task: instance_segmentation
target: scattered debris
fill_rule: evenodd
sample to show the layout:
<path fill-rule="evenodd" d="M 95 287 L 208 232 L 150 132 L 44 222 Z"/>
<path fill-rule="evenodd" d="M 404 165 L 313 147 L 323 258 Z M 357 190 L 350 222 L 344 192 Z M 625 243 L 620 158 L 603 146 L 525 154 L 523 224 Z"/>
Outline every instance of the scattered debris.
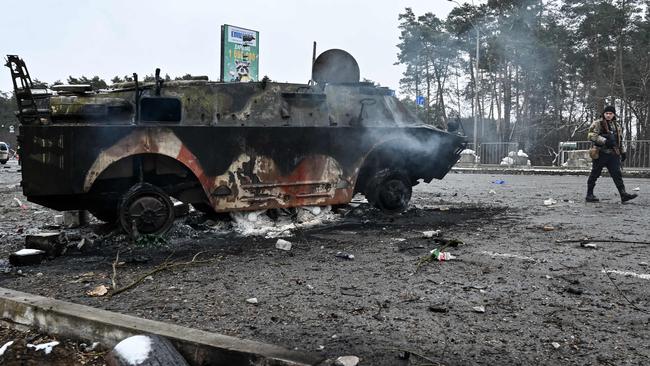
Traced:
<path fill-rule="evenodd" d="M 441 230 L 432 230 L 430 231 L 426 231 L 422 232 L 425 238 L 429 238 L 436 237 L 440 236 L 441 232 Z"/>
<path fill-rule="evenodd" d="M 37 345 L 27 343 L 29 344 L 25 345 L 29 348 L 34 348 L 36 352 L 37 351 L 43 350 L 45 354 L 50 354 L 54 347 L 60 344 L 58 341 L 53 341 L 51 342 L 45 343 Z"/>
<path fill-rule="evenodd" d="M 266 238 L 284 238 L 293 236 L 292 231 L 301 228 L 308 228 L 326 223 L 334 222 L 341 219 L 341 216 L 333 212 L 330 206 L 321 207 L 317 206 L 311 206 L 309 207 L 299 207 L 294 210 L 280 210 L 247 212 L 231 212 L 230 215 L 232 219 L 232 230 L 243 236 L 263 236 Z"/>
<path fill-rule="evenodd" d="M 434 239 L 435 244 L 436 243 L 443 246 L 443 248 L 450 247 L 454 247 L 454 248 L 464 244 L 464 242 L 460 240 L 456 239 L 451 239 L 438 238 Z"/>
<path fill-rule="evenodd" d="M 85 293 L 89 296 L 94 297 L 100 297 L 105 296 L 108 292 L 109 288 L 107 286 L 103 285 L 98 285 L 100 286 L 97 286 L 93 289 Z"/>
<path fill-rule="evenodd" d="M 556 349 L 560 348 L 561 345 L 557 342 L 552 342 L 551 345 Z"/>
<path fill-rule="evenodd" d="M 188 215 L 190 211 L 189 208 L 189 204 L 178 201 L 174 202 L 173 211 L 174 209 L 174 215 L 176 218 L 183 217 Z"/>
<path fill-rule="evenodd" d="M 642 241 L 630 241 L 626 240 L 608 239 L 591 239 L 587 237 L 581 239 L 556 240 L 556 243 L 577 243 L 586 244 L 591 242 L 612 243 L 616 243 L 637 244 L 650 245 L 650 242 Z"/>
<path fill-rule="evenodd" d="M 556 204 L 557 204 L 557 202 L 556 200 L 552 198 L 547 198 L 549 199 L 544 200 L 544 202 L 543 202 L 545 206 L 550 206 Z"/>
<path fill-rule="evenodd" d="M 89 346 L 84 343 L 81 343 L 80 346 L 83 350 L 83 351 L 87 353 L 90 352 L 95 351 L 100 344 L 100 342 L 94 342 Z"/>
<path fill-rule="evenodd" d="M 635 191 L 640 191 L 640 187 L 636 187 L 632 190 Z"/>
<path fill-rule="evenodd" d="M 584 248 L 595 249 L 597 249 L 598 248 L 596 244 L 592 243 L 581 243 L 580 246 Z"/>
<path fill-rule="evenodd" d="M 246 299 L 246 302 L 250 304 L 254 304 L 255 305 L 259 303 L 257 298 L 253 297 L 254 298 L 250 298 Z"/>
<path fill-rule="evenodd" d="M 13 197 L 13 200 L 16 202 L 17 206 L 21 208 L 21 209 L 25 209 L 29 208 L 18 199 L 19 198 Z"/>
<path fill-rule="evenodd" d="M 496 180 L 491 182 L 494 184 L 496 184 L 501 185 L 507 183 L 503 180 L 499 179 Z"/>
<path fill-rule="evenodd" d="M 581 295 L 585 292 L 583 290 L 575 287 L 568 287 L 565 289 L 568 293 L 577 295 Z"/>
<path fill-rule="evenodd" d="M 439 261 L 447 261 L 457 258 L 454 256 L 449 252 L 445 252 L 438 250 L 440 249 L 435 249 L 431 251 L 432 258 Z"/>
<path fill-rule="evenodd" d="M 555 229 L 555 227 L 551 225 L 546 225 L 541 228 L 545 231 L 554 231 Z"/>
<path fill-rule="evenodd" d="M 0 348 L 0 356 L 4 355 L 5 351 L 14 343 L 14 341 L 10 341 L 6 343 L 1 347 Z"/>
<path fill-rule="evenodd" d="M 286 240 L 282 239 L 278 239 L 275 245 L 276 248 L 282 250 L 287 251 L 291 250 L 292 247 L 292 243 Z"/>
<path fill-rule="evenodd" d="M 36 249 L 44 251 L 47 255 L 49 257 L 53 258 L 62 255 L 65 251 L 67 242 L 64 232 L 44 232 L 42 233 L 26 235 L 25 240 L 25 249 Z"/>
<path fill-rule="evenodd" d="M 477 313 L 485 313 L 485 311 L 486 311 L 484 306 L 476 306 L 471 308 L 473 309 L 472 310 Z"/>
<path fill-rule="evenodd" d="M 647 267 L 649 264 L 646 262 L 639 262 L 639 263 L 638 265 L 643 267 Z"/>
<path fill-rule="evenodd" d="M 354 255 L 346 252 L 342 252 L 340 251 L 335 254 L 335 257 L 351 260 L 352 260 L 356 257 Z"/>
<path fill-rule="evenodd" d="M 482 251 L 481 254 L 490 255 L 488 256 L 497 257 L 514 258 L 529 261 L 536 261 L 536 259 L 529 257 L 521 255 L 508 253 L 499 253 L 488 251 Z"/>
<path fill-rule="evenodd" d="M 398 359 L 405 360 L 409 360 L 410 358 L 411 353 L 408 351 L 399 351 L 398 355 Z"/>
<path fill-rule="evenodd" d="M 606 270 L 604 269 L 600 272 L 607 274 L 615 274 L 632 277 L 648 280 L 650 280 L 650 274 L 639 274 L 632 272 L 627 271 L 611 270 Z"/>
<path fill-rule="evenodd" d="M 68 228 L 74 228 L 86 225 L 89 221 L 89 215 L 88 211 L 82 210 L 75 210 L 71 211 L 65 211 L 63 215 L 64 217 L 64 226 Z"/>
<path fill-rule="evenodd" d="M 62 226 L 64 223 L 64 216 L 61 214 L 58 214 L 54 215 L 54 224 L 58 226 Z"/>
<path fill-rule="evenodd" d="M 143 281 L 149 276 L 152 276 L 157 273 L 166 270 L 193 265 L 212 263 L 222 257 L 217 257 L 205 260 L 196 260 L 204 252 L 199 252 L 193 256 L 190 261 L 182 262 L 175 262 L 167 260 L 150 271 L 142 275 L 128 285 L 120 288 L 117 285 L 117 272 L 116 268 L 119 262 L 119 250 L 118 252 L 112 266 L 113 269 L 112 280 L 114 291 L 110 294 L 113 296 L 128 290 L 136 286 Z"/>
<path fill-rule="evenodd" d="M 79 251 L 84 251 L 88 250 L 93 247 L 94 241 L 94 240 L 83 236 L 75 246 L 75 248 Z"/>
<path fill-rule="evenodd" d="M 9 263 L 14 266 L 24 266 L 40 264 L 43 260 L 45 258 L 46 252 L 42 250 L 36 249 L 22 249 L 14 253 L 10 254 L 9 259 Z"/>
<path fill-rule="evenodd" d="M 429 304 L 428 310 L 435 313 L 447 313 L 448 311 L 448 307 L 443 304 L 431 304 L 430 306 Z"/>
<path fill-rule="evenodd" d="M 491 189 L 492 190 L 489 190 L 488 194 L 492 195 L 496 195 L 496 191 L 495 191 Z"/>
<path fill-rule="evenodd" d="M 334 364 L 336 366 L 357 366 L 360 361 L 359 357 L 355 356 L 342 356 L 337 358 Z"/>

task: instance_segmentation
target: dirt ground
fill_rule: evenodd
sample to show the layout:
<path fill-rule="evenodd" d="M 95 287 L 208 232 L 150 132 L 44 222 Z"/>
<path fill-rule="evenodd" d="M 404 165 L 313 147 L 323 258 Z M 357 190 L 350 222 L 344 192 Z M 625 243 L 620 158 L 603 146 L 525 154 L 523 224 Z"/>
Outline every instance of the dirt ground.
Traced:
<path fill-rule="evenodd" d="M 276 240 L 259 236 L 243 236 L 212 229 L 198 213 L 178 219 L 167 243 L 143 243 L 130 249 L 125 237 L 116 234 L 82 251 L 70 250 L 65 255 L 36 266 L 0 269 L 0 286 L 128 314 L 323 354 L 324 359 L 353 354 L 362 358 L 360 365 L 519 365 L 542 364 L 613 365 L 646 365 L 650 363 L 650 286 L 650 244 L 596 242 L 596 249 L 556 241 L 588 238 L 639 242 L 650 240 L 650 179 L 625 179 L 629 192 L 639 186 L 640 198 L 622 206 L 610 177 L 600 179 L 595 193 L 604 200 L 596 205 L 584 203 L 585 176 L 505 176 L 470 174 L 449 174 L 444 180 L 416 186 L 410 211 L 390 218 L 362 204 L 335 223 L 294 231 L 291 251 L 276 250 Z M 28 203 L 21 208 L 13 197 L 25 202 L 16 184 L 20 179 L 15 166 L 0 170 L 0 259 L 22 246 L 26 234 L 53 224 L 53 211 Z M 112 297 L 91 297 L 85 293 L 99 285 L 112 286 L 112 264 L 120 250 L 116 275 L 118 286 L 125 286 L 164 263 L 188 261 L 196 254 L 209 262 L 157 272 L 132 289 Z M 446 262 L 424 261 L 431 250 L 443 246 L 441 238 L 425 238 L 422 231 L 441 230 L 442 239 L 463 241 L 461 245 L 445 247 L 456 258 Z M 95 223 L 86 229 L 67 230 L 71 243 L 108 234 L 111 228 Z M 338 251 L 354 255 L 354 259 L 340 258 Z M 544 205 L 550 197 L 557 203 Z M 246 301 L 256 297 L 256 305 Z"/>

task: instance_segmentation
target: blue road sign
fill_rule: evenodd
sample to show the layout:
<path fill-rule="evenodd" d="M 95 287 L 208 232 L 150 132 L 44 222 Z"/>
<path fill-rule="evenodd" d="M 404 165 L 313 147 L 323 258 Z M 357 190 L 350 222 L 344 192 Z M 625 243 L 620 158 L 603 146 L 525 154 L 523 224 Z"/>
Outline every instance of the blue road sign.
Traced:
<path fill-rule="evenodd" d="M 416 105 L 420 106 L 424 106 L 425 104 L 425 100 L 424 96 L 417 96 L 416 99 Z"/>

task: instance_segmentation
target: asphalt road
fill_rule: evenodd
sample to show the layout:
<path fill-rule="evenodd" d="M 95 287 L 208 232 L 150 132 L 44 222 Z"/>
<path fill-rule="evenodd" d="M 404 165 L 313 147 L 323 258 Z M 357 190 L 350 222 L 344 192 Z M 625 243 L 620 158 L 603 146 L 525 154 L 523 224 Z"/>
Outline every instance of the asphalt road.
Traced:
<path fill-rule="evenodd" d="M 73 251 L 40 265 L 0 273 L 0 286 L 150 318 L 315 352 L 330 360 L 348 354 L 362 357 L 361 365 L 501 365 L 560 364 L 645 365 L 650 363 L 650 286 L 650 245 L 637 243 L 650 240 L 650 179 L 625 179 L 629 192 L 638 186 L 640 197 L 622 206 L 610 178 L 601 178 L 595 192 L 603 201 L 597 204 L 584 203 L 586 176 L 509 176 L 470 174 L 449 174 L 444 180 L 415 186 L 411 211 L 389 218 L 362 204 L 335 224 L 297 231 L 289 240 L 294 244 L 289 252 L 275 249 L 275 239 L 240 236 L 211 230 L 198 215 L 179 220 L 166 246 L 129 248 L 123 236 L 114 236 L 81 253 Z M 21 209 L 13 198 L 25 201 L 16 188 L 0 188 L 0 256 L 21 247 L 25 234 L 52 223 L 52 212 L 29 203 Z M 112 265 L 118 248 L 122 254 L 116 277 L 122 286 L 167 261 L 189 260 L 196 252 L 211 262 L 157 273 L 133 289 L 111 298 L 86 296 L 87 291 L 101 284 L 111 286 Z M 444 246 L 437 238 L 424 238 L 423 231 L 440 229 L 443 239 L 461 240 L 463 244 L 445 247 L 456 258 L 445 262 L 425 262 L 430 250 Z M 72 241 L 97 231 L 100 235 L 111 230 L 104 225 L 94 225 L 86 229 L 68 231 Z M 624 240 L 632 243 L 593 242 L 595 249 L 557 241 L 583 239 Z M 14 185 L 17 174 L 0 169 L 0 183 Z M 338 251 L 355 255 L 353 260 L 337 257 Z M 398 358 L 409 350 L 410 359 Z M 257 305 L 245 301 L 256 297 Z M 550 197 L 556 203 L 544 205 Z"/>

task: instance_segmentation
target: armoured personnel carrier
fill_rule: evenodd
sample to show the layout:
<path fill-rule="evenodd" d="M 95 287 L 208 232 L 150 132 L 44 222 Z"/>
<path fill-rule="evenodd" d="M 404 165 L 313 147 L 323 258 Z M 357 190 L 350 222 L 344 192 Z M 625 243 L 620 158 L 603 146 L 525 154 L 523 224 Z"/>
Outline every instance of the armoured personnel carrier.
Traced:
<path fill-rule="evenodd" d="M 6 64 L 11 70 L 18 110 L 23 193 L 30 201 L 57 210 L 88 210 L 99 219 L 120 224 L 128 232 L 159 234 L 168 230 L 174 219 L 172 197 L 205 212 L 223 212 L 346 204 L 357 193 L 363 193 L 371 204 L 387 212 L 401 212 L 407 208 L 413 186 L 422 180 L 442 179 L 457 161 L 465 143 L 465 138 L 422 123 L 387 89 L 359 81 L 359 68 L 353 57 L 343 50 L 328 50 L 313 62 L 312 79 L 308 84 L 278 83 L 265 79 L 259 82 L 235 83 L 214 82 L 203 79 L 164 82 L 156 69 L 155 82 L 139 82 L 136 73 L 133 81 L 114 85 L 106 90 L 94 90 L 87 85 L 62 85 L 43 90 L 35 89 L 25 64 L 18 56 L 8 55 Z"/>

